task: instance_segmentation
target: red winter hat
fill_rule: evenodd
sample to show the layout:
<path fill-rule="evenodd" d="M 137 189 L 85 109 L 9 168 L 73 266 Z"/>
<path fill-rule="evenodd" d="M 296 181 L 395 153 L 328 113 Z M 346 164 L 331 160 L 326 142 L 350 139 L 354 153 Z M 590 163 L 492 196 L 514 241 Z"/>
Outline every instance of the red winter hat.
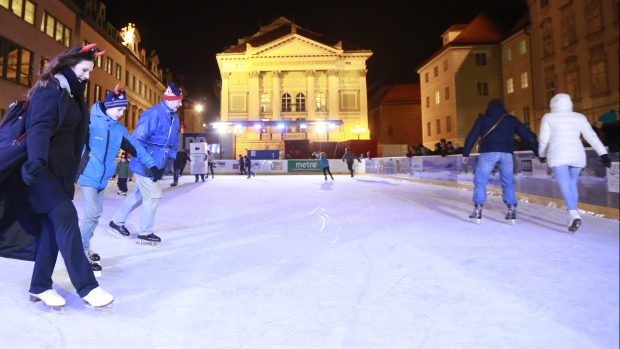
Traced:
<path fill-rule="evenodd" d="M 163 100 L 170 101 L 181 100 L 183 97 L 182 90 L 176 86 L 173 82 L 170 82 L 169 86 L 168 87 L 165 91 L 162 98 Z"/>

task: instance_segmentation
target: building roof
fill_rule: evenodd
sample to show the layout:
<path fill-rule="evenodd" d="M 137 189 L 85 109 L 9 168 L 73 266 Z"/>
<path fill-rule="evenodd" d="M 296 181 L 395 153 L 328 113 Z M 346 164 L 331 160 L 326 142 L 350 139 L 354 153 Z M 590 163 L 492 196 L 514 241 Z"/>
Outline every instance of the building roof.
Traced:
<path fill-rule="evenodd" d="M 500 41 L 504 36 L 506 31 L 505 30 L 499 21 L 487 14 L 480 14 L 466 26 L 462 33 L 449 43 L 449 45 L 470 44 L 474 44 L 495 43 Z"/>
<path fill-rule="evenodd" d="M 347 51 L 359 51 L 363 49 L 351 43 L 341 41 L 328 38 L 322 35 L 303 28 L 299 26 L 292 21 L 284 17 L 280 17 L 266 26 L 261 26 L 259 31 L 250 36 L 244 38 L 238 39 L 238 44 L 229 47 L 224 50 L 224 53 L 245 53 L 248 43 L 253 47 L 259 47 L 273 41 L 291 34 L 297 34 L 331 47 L 335 47 Z"/>

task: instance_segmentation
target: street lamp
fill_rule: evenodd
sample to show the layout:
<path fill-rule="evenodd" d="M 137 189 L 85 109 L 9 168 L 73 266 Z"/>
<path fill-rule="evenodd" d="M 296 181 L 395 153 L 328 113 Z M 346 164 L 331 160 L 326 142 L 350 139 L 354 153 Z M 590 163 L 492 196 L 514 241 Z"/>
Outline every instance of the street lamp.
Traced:
<path fill-rule="evenodd" d="M 366 131 L 366 129 L 361 127 L 359 126 L 361 125 L 356 125 L 356 127 L 351 129 L 351 132 L 357 134 L 357 140 L 360 140 L 360 133 L 362 133 Z"/>

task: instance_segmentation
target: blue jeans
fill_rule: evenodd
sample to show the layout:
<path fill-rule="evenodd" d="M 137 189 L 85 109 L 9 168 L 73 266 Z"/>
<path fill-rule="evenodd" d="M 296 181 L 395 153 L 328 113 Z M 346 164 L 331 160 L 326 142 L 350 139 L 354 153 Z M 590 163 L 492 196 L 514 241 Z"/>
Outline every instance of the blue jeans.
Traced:
<path fill-rule="evenodd" d="M 582 168 L 565 165 L 553 167 L 552 169 L 557 180 L 564 200 L 566 205 L 567 210 L 577 210 L 578 202 L 578 189 L 577 184 Z"/>
<path fill-rule="evenodd" d="M 147 235 L 153 233 L 156 211 L 163 193 L 158 183 L 154 182 L 149 178 L 135 174 L 136 186 L 133 193 L 129 194 L 117 210 L 112 219 L 117 225 L 125 225 L 128 215 L 139 206 L 141 206 L 140 235 Z"/>
<path fill-rule="evenodd" d="M 104 190 L 98 191 L 95 187 L 80 186 L 80 190 L 83 201 L 84 215 L 79 224 L 83 246 L 86 253 L 90 247 L 90 241 L 97 226 L 98 222 L 103 210 Z"/>
<path fill-rule="evenodd" d="M 503 202 L 507 205 L 512 205 L 516 206 L 517 202 L 513 185 L 513 156 L 511 153 L 499 152 L 489 152 L 480 154 L 475 170 L 473 200 L 476 205 L 483 205 L 487 199 L 486 186 L 492 171 L 497 166 L 499 169 L 502 191 L 502 196 Z"/>

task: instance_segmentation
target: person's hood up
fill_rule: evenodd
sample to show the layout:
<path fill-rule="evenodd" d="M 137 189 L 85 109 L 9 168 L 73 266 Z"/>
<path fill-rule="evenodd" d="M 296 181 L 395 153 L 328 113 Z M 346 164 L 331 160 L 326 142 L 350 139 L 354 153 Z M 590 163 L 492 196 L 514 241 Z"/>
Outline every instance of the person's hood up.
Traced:
<path fill-rule="evenodd" d="M 485 116 L 503 116 L 503 115 L 508 113 L 508 112 L 504 106 L 502 101 L 498 99 L 495 99 L 488 102 L 487 108 L 485 112 Z"/>
<path fill-rule="evenodd" d="M 551 111 L 554 112 L 573 112 L 573 104 L 570 95 L 562 93 L 558 93 L 551 99 L 550 103 Z"/>

